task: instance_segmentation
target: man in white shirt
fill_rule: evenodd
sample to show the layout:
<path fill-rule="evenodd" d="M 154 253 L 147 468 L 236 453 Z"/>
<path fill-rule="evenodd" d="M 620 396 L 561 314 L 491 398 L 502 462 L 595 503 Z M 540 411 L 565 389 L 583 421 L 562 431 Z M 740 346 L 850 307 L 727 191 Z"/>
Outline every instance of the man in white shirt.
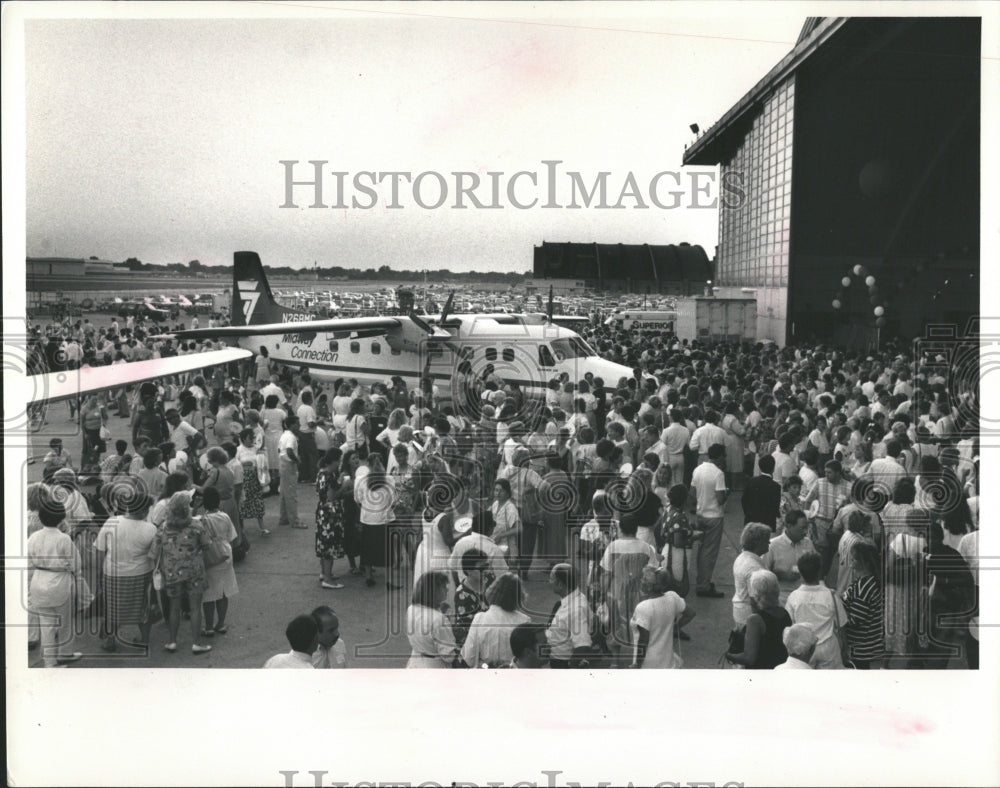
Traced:
<path fill-rule="evenodd" d="M 778 578 L 783 604 L 800 579 L 797 563 L 799 558 L 806 553 L 815 551 L 814 545 L 806 534 L 809 526 L 805 513 L 800 510 L 792 510 L 786 513 L 784 531 L 779 535 L 771 539 L 768 553 L 764 555 L 762 562 L 765 568 L 773 572 Z"/>
<path fill-rule="evenodd" d="M 795 624 L 784 630 L 782 637 L 789 659 L 773 668 L 776 670 L 801 669 L 809 670 L 813 669 L 810 663 L 816 648 L 817 642 L 816 636 L 806 624 Z"/>
<path fill-rule="evenodd" d="M 901 446 L 899 442 L 893 439 L 886 443 L 887 457 L 873 460 L 868 471 L 875 481 L 881 485 L 890 496 L 894 493 L 896 482 L 908 475 L 906 471 L 898 460 L 901 453 Z"/>
<path fill-rule="evenodd" d="M 720 442 L 708 447 L 708 461 L 700 464 L 694 471 L 691 486 L 696 495 L 697 528 L 705 533 L 698 550 L 696 592 L 698 597 L 723 598 L 725 594 L 715 588 L 712 578 L 720 547 L 723 528 L 724 508 L 728 492 L 725 481 L 726 450 L 724 444 Z"/>
<path fill-rule="evenodd" d="M 314 484 L 317 469 L 318 461 L 315 433 L 317 422 L 317 415 L 313 405 L 313 399 L 311 389 L 305 389 L 299 394 L 300 403 L 296 412 L 299 422 L 299 434 L 301 463 L 299 469 L 299 483 Z"/>
<path fill-rule="evenodd" d="M 313 669 L 312 656 L 316 648 L 318 640 L 318 627 L 313 617 L 308 615 L 299 615 L 288 624 L 285 633 L 292 651 L 273 656 L 262 666 L 266 669 Z"/>
<path fill-rule="evenodd" d="M 331 608 L 327 606 L 321 606 L 314 609 L 311 614 L 317 626 L 317 645 L 311 659 L 312 666 L 317 669 L 343 669 L 347 667 L 346 646 L 339 633 L 339 619 Z"/>
<path fill-rule="evenodd" d="M 789 453 L 794 449 L 795 440 L 794 436 L 787 432 L 778 439 L 778 447 L 772 453 L 775 463 L 775 468 L 772 479 L 777 483 L 783 485 L 784 479 L 797 473 L 798 468 L 796 463 Z"/>
<path fill-rule="evenodd" d="M 267 397 L 271 395 L 277 396 L 279 406 L 284 404 L 287 401 L 283 390 L 278 383 L 279 379 L 278 375 L 272 375 L 269 383 L 261 389 L 261 394 L 264 398 L 266 403 Z"/>
<path fill-rule="evenodd" d="M 175 450 L 186 452 L 190 449 L 196 450 L 205 446 L 207 442 L 202 434 L 195 428 L 181 417 L 176 409 L 171 408 L 165 412 L 165 417 L 169 427 L 169 440 L 174 446 Z"/>
<path fill-rule="evenodd" d="M 278 448 L 279 460 L 279 494 L 280 498 L 279 517 L 279 526 L 290 526 L 294 528 L 307 528 L 299 522 L 297 507 L 297 491 L 299 459 L 298 454 L 298 439 L 295 433 L 298 427 L 298 417 L 290 416 L 285 419 L 284 431 L 279 438 Z"/>
<path fill-rule="evenodd" d="M 683 414 L 679 409 L 675 408 L 670 411 L 670 425 L 661 433 L 660 440 L 666 447 L 668 452 L 668 463 L 671 469 L 671 479 L 673 484 L 683 483 L 685 467 L 684 458 L 684 451 L 688 446 L 691 437 L 691 433 L 685 424 Z"/>
<path fill-rule="evenodd" d="M 577 572 L 571 564 L 559 563 L 550 571 L 549 582 L 554 592 L 560 597 L 545 633 L 550 652 L 549 656 L 550 666 L 555 669 L 566 669 L 572 667 L 585 667 L 589 664 L 587 656 L 592 645 L 590 633 L 591 625 L 591 611 L 586 596 L 579 590 Z"/>
<path fill-rule="evenodd" d="M 699 452 L 698 463 L 704 463 L 708 458 L 709 447 L 718 444 L 725 444 L 726 432 L 718 426 L 719 415 L 713 410 L 708 410 L 705 415 L 705 424 L 694 430 L 689 443 L 689 449 Z"/>

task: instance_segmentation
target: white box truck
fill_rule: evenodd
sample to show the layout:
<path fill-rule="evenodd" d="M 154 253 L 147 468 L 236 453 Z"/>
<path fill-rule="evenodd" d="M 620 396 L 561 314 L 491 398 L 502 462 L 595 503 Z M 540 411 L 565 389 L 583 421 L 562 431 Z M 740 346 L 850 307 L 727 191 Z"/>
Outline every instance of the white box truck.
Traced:
<path fill-rule="evenodd" d="M 677 311 L 659 311 L 626 310 L 613 313 L 604 323 L 621 330 L 645 333 L 650 332 L 660 333 L 665 332 L 674 332 L 678 315 Z"/>
<path fill-rule="evenodd" d="M 679 300 L 677 304 L 676 336 L 682 340 L 705 342 L 757 342 L 757 306 L 755 298 L 705 296 Z"/>

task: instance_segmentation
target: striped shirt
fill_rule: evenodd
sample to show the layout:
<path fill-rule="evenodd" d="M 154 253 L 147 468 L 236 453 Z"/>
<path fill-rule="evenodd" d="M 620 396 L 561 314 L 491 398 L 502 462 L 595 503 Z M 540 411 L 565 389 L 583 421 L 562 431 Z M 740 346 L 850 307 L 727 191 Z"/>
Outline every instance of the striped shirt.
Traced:
<path fill-rule="evenodd" d="M 833 520 L 839 508 L 850 499 L 851 485 L 843 480 L 835 484 L 831 483 L 825 478 L 819 478 L 809 492 L 804 502 L 807 507 L 814 500 L 819 500 L 819 509 L 816 516 L 826 520 Z"/>
<path fill-rule="evenodd" d="M 883 615 L 884 608 L 882 591 L 875 577 L 869 575 L 854 582 L 842 595 L 849 622 L 843 627 L 849 647 L 849 653 L 852 658 L 867 661 L 882 658 L 885 653 Z"/>

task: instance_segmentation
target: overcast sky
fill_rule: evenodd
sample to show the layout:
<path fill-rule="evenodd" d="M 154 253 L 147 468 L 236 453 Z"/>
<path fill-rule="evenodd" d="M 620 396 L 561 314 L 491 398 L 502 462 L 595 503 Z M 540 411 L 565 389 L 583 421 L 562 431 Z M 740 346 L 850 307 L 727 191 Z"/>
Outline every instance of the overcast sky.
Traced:
<path fill-rule="evenodd" d="M 27 253 L 163 263 L 198 259 L 207 264 L 230 263 L 235 249 L 256 249 L 268 265 L 423 268 L 523 271 L 531 268 L 533 247 L 544 241 L 702 244 L 711 257 L 717 239 L 717 211 L 692 207 L 713 200 L 719 187 L 693 197 L 690 176 L 680 165 L 691 122 L 708 128 L 791 49 L 804 20 L 777 4 L 766 14 L 758 5 L 741 17 L 716 18 L 663 4 L 642 6 L 632 17 L 619 7 L 598 5 L 488 6 L 446 4 L 358 11 L 329 9 L 307 19 L 33 20 L 26 22 Z M 373 201 L 351 183 L 359 171 L 442 172 L 448 199 L 440 209 L 420 208 L 410 184 L 401 183 L 397 209 L 390 209 L 389 181 L 382 183 L 375 208 L 349 207 Z M 626 195 L 623 210 L 548 208 L 546 160 L 558 160 L 556 204 L 570 203 L 570 171 L 578 171 L 588 188 L 606 170 L 609 204 L 615 204 L 633 172 L 641 201 Z M 285 160 L 297 160 L 294 179 L 311 180 L 313 159 L 324 160 L 323 203 L 337 203 L 336 171 L 344 171 L 344 208 L 313 209 L 313 188 L 295 187 L 296 208 L 285 208 Z M 479 201 L 494 204 L 488 172 L 498 172 L 500 209 L 456 208 L 455 170 L 480 173 Z M 441 189 L 436 176 L 424 176 L 418 197 L 426 204 L 436 203 Z M 681 173 L 681 199 L 672 175 L 661 178 L 654 196 L 674 210 L 651 203 L 650 179 L 662 170 Z M 510 197 L 507 182 L 521 169 L 538 174 L 538 187 L 522 175 Z"/>

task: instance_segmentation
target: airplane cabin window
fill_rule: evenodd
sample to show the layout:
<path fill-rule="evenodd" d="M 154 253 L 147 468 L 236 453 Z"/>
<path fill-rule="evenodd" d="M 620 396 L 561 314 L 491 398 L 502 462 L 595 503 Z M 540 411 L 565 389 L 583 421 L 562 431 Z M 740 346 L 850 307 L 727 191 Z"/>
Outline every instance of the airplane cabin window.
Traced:
<path fill-rule="evenodd" d="M 381 354 L 381 345 L 377 342 L 373 342 L 371 346 L 371 352 L 374 354 Z"/>
<path fill-rule="evenodd" d="M 397 348 L 392 348 L 391 346 L 390 351 L 391 351 L 391 355 L 401 355 L 401 350 Z"/>
<path fill-rule="evenodd" d="M 331 340 L 329 343 L 329 350 L 332 352 L 339 352 L 339 342 L 335 340 Z"/>
<path fill-rule="evenodd" d="M 502 348 L 502 357 L 503 361 L 508 362 L 514 362 L 514 352 L 513 348 Z"/>
<path fill-rule="evenodd" d="M 497 357 L 497 349 L 489 347 L 485 349 L 485 357 L 487 361 L 495 361 Z"/>
<path fill-rule="evenodd" d="M 353 340 L 350 344 L 350 353 L 360 353 L 360 343 Z"/>

